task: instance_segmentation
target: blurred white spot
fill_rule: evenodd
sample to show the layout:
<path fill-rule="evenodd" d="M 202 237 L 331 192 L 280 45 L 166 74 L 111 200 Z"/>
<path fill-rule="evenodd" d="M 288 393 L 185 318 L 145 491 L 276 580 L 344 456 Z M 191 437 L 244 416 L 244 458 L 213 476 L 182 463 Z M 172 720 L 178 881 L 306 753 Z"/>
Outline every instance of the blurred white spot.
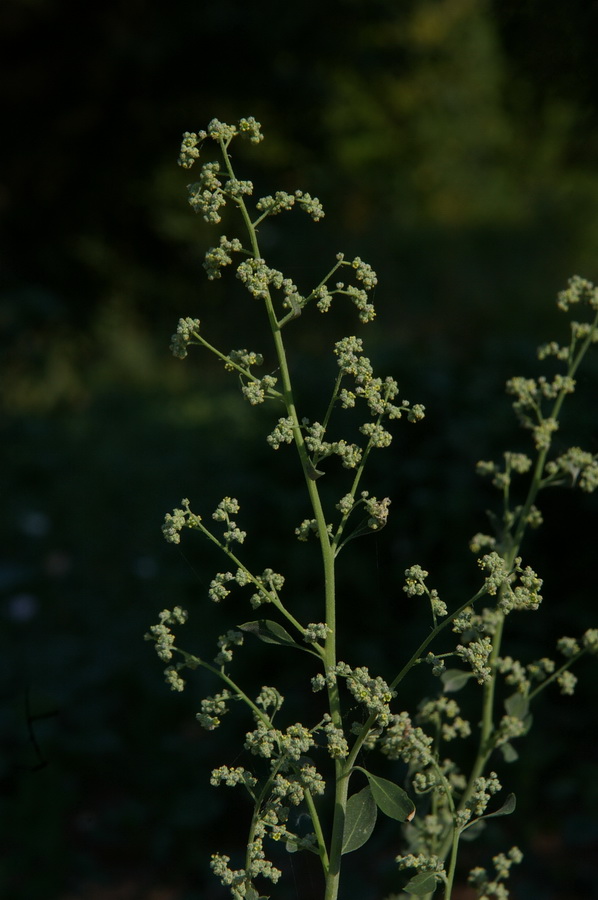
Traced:
<path fill-rule="evenodd" d="M 15 622 L 24 623 L 29 621 L 37 614 L 39 607 L 39 603 L 36 597 L 31 594 L 24 593 L 15 595 L 8 599 L 7 604 L 7 617 Z"/>
<path fill-rule="evenodd" d="M 22 513 L 18 519 L 18 525 L 22 533 L 31 537 L 43 537 L 49 531 L 50 525 L 49 517 L 45 513 L 38 511 L 31 510 Z"/>

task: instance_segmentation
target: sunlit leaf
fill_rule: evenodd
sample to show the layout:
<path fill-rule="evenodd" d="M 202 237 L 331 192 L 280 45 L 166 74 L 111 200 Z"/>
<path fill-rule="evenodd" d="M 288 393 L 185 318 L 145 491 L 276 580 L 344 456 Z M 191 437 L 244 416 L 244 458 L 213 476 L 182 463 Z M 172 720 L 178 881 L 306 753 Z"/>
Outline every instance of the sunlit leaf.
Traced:
<path fill-rule="evenodd" d="M 401 822 L 410 821 L 414 814 L 416 808 L 408 795 L 402 788 L 390 780 L 374 775 L 360 767 L 354 767 L 360 770 L 367 776 L 373 797 L 379 809 L 387 816 Z"/>

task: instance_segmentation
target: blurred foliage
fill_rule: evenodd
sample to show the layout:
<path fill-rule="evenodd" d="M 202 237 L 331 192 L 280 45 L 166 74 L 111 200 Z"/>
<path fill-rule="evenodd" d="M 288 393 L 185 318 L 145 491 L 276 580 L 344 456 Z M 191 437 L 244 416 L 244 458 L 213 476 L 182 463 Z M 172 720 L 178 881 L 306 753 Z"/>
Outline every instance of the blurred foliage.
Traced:
<path fill-rule="evenodd" d="M 534 345 L 555 335 L 554 296 L 573 272 L 597 278 L 598 6 L 581 0 L 500 0 L 336 0 L 303 4 L 116 0 L 90 5 L 67 0 L 4 0 L 0 10 L 4 134 L 0 199 L 2 254 L 0 285 L 3 481 L 0 568 L 2 846 L 0 893 L 15 900 L 208 900 L 222 896 L 205 869 L 210 850 L 232 843 L 231 797 L 206 785 L 210 767 L 238 749 L 230 732 L 205 736 L 194 723 L 193 696 L 202 696 L 201 682 L 181 697 L 171 695 L 142 636 L 163 606 L 177 602 L 193 611 L 189 637 L 204 646 L 247 609 L 207 607 L 206 587 L 220 563 L 199 543 L 176 552 L 162 543 L 162 515 L 187 494 L 208 511 L 226 492 L 240 497 L 257 564 L 279 565 L 294 585 L 298 604 L 316 604 L 318 588 L 303 547 L 283 541 L 305 511 L 291 456 L 279 453 L 280 483 L 271 484 L 272 458 L 262 439 L 269 413 L 249 410 L 205 355 L 183 365 L 168 355 L 168 339 L 180 315 L 200 315 L 216 345 L 248 345 L 260 330 L 254 308 L 229 280 L 208 286 L 200 262 L 213 234 L 185 205 L 186 174 L 174 165 L 181 132 L 250 113 L 262 121 L 267 140 L 241 161 L 261 193 L 299 187 L 321 197 L 329 214 L 317 231 L 291 215 L 261 235 L 275 263 L 307 287 L 340 249 L 360 255 L 379 271 L 378 322 L 370 327 L 369 346 L 377 366 L 396 377 L 406 397 L 426 404 L 429 416 L 416 435 L 404 430 L 371 474 L 372 487 L 393 497 L 390 529 L 354 548 L 346 569 L 347 640 L 352 656 L 386 673 L 422 625 L 398 598 L 400 573 L 416 560 L 427 568 L 449 603 L 476 577 L 465 546 L 493 499 L 471 474 L 474 462 L 520 442 L 502 389 L 507 376 L 529 372 Z M 545 699 L 544 715 L 513 778 L 520 797 L 514 837 L 531 850 L 513 897 L 555 900 L 597 896 L 594 754 L 584 717 L 597 698 L 589 665 L 576 700 Z M 530 658 L 560 635 L 591 625 L 596 501 L 555 491 L 545 502 L 547 524 L 529 549 L 529 562 L 546 577 L 546 611 L 516 639 Z M 306 405 L 319 402 L 318 366 L 326 366 L 331 341 L 353 327 L 353 316 L 339 311 L 329 318 L 296 322 L 294 367 L 302 373 Z M 397 837 L 387 828 L 375 852 L 382 882 L 373 885 L 356 860 L 349 878 L 361 900 L 375 900 L 397 887 L 392 862 Z M 597 452 L 596 362 L 570 420 L 570 435 Z M 297 860 L 286 897 L 317 895 L 317 875 Z M 364 633 L 359 612 L 363 600 L 380 606 L 378 633 Z M 260 685 L 263 672 L 253 662 L 246 675 Z M 397 633 L 396 645 L 380 646 L 379 635 Z M 293 672 L 280 671 L 281 682 L 293 691 Z"/>

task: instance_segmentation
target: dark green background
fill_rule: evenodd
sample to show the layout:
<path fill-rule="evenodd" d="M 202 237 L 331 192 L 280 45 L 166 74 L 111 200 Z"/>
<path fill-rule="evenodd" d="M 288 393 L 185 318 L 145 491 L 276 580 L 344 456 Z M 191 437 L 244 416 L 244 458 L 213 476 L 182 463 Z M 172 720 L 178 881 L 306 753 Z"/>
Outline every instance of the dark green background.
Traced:
<path fill-rule="evenodd" d="M 189 648 L 209 648 L 220 631 L 252 616 L 242 597 L 216 608 L 206 598 L 207 585 L 222 563 L 198 541 L 186 540 L 180 552 L 164 544 L 159 530 L 163 515 L 187 495 L 206 514 L 225 493 L 240 497 L 255 567 L 270 565 L 288 575 L 297 607 L 313 620 L 321 618 L 315 553 L 285 539 L 307 512 L 290 450 L 273 457 L 262 441 L 276 412 L 244 406 L 230 380 L 201 352 L 182 364 L 167 353 L 178 316 L 199 316 L 216 345 L 264 350 L 259 310 L 231 279 L 208 285 L 200 261 L 215 235 L 185 204 L 187 173 L 175 166 L 180 136 L 217 117 L 229 122 L 253 114 L 264 124 L 265 143 L 238 151 L 239 175 L 254 179 L 258 194 L 299 187 L 322 198 L 328 217 L 313 227 L 298 213 L 277 219 L 262 235 L 275 263 L 307 290 L 341 249 L 368 260 L 378 272 L 377 320 L 365 334 L 375 366 L 399 379 L 403 395 L 428 407 L 426 422 L 399 428 L 391 450 L 374 460 L 369 487 L 393 500 L 390 527 L 378 537 L 354 544 L 341 580 L 344 626 L 342 655 L 389 678 L 428 626 L 399 591 L 403 569 L 419 561 L 451 605 L 475 589 L 476 570 L 466 546 L 495 497 L 473 477 L 474 461 L 527 445 L 515 429 L 503 388 L 506 377 L 534 372 L 533 349 L 542 340 L 565 337 L 553 300 L 572 273 L 597 278 L 598 3 L 350 0 L 331 2 L 65 2 L 4 0 L 0 12 L 2 79 L 1 441 L 3 462 L 0 560 L 2 785 L 0 895 L 15 900 L 194 900 L 224 896 L 207 872 L 208 853 L 233 847 L 247 820 L 242 797 L 208 787 L 211 766 L 235 762 L 240 745 L 234 726 L 208 736 L 194 723 L 200 697 L 215 688 L 198 677 L 182 696 L 170 694 L 144 633 L 165 605 L 190 608 Z M 476 865 L 516 841 L 528 852 L 512 896 L 548 900 L 596 896 L 598 834 L 595 741 L 595 669 L 589 661 L 576 699 L 546 698 L 520 764 L 503 775 L 519 796 L 519 809 L 465 862 Z M 556 638 L 595 624 L 596 499 L 556 491 L 545 499 L 546 525 L 529 547 L 527 559 L 545 578 L 545 610 L 516 627 L 511 651 L 527 659 L 550 652 Z M 330 372 L 330 342 L 356 328 L 354 314 L 338 306 L 331 317 L 305 316 L 295 325 L 293 359 L 306 415 L 321 416 L 324 391 L 318 367 Z M 350 858 L 345 900 L 378 900 L 399 887 L 394 865 L 398 837 L 387 823 L 369 852 Z M 570 442 L 598 451 L 595 359 L 587 367 L 567 425 Z M 260 649 L 260 665 L 238 653 L 240 672 L 257 688 L 278 678 L 294 699 L 295 660 Z M 317 873 L 298 858 L 279 896 L 318 897 Z M 341 473 L 330 471 L 331 497 L 342 491 Z"/>

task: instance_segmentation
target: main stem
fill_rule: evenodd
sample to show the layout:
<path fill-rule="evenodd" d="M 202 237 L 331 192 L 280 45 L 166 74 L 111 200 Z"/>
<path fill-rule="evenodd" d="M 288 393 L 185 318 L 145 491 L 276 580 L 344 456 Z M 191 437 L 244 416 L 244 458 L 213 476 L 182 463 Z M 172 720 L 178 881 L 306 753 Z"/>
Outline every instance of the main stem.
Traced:
<path fill-rule="evenodd" d="M 333 673 L 336 665 L 336 614 L 335 591 L 335 559 L 319 494 L 303 436 L 293 394 L 289 369 L 282 334 L 281 324 L 277 318 L 271 296 L 268 291 L 265 298 L 265 305 L 279 366 L 282 398 L 288 415 L 292 420 L 294 437 L 317 528 L 321 548 L 324 579 L 325 605 L 325 621 L 329 629 L 325 644 L 325 665 L 327 673 Z M 343 833 L 348 791 L 348 779 L 341 761 L 337 759 L 335 775 L 335 805 L 328 868 L 324 867 L 326 879 L 325 900 L 336 900 L 339 888 Z M 333 724 L 339 728 L 343 728 L 338 685 L 335 677 L 328 686 L 329 711 Z M 254 257 L 259 258 L 260 254 L 256 233 L 243 202 L 239 205 L 249 233 Z"/>

